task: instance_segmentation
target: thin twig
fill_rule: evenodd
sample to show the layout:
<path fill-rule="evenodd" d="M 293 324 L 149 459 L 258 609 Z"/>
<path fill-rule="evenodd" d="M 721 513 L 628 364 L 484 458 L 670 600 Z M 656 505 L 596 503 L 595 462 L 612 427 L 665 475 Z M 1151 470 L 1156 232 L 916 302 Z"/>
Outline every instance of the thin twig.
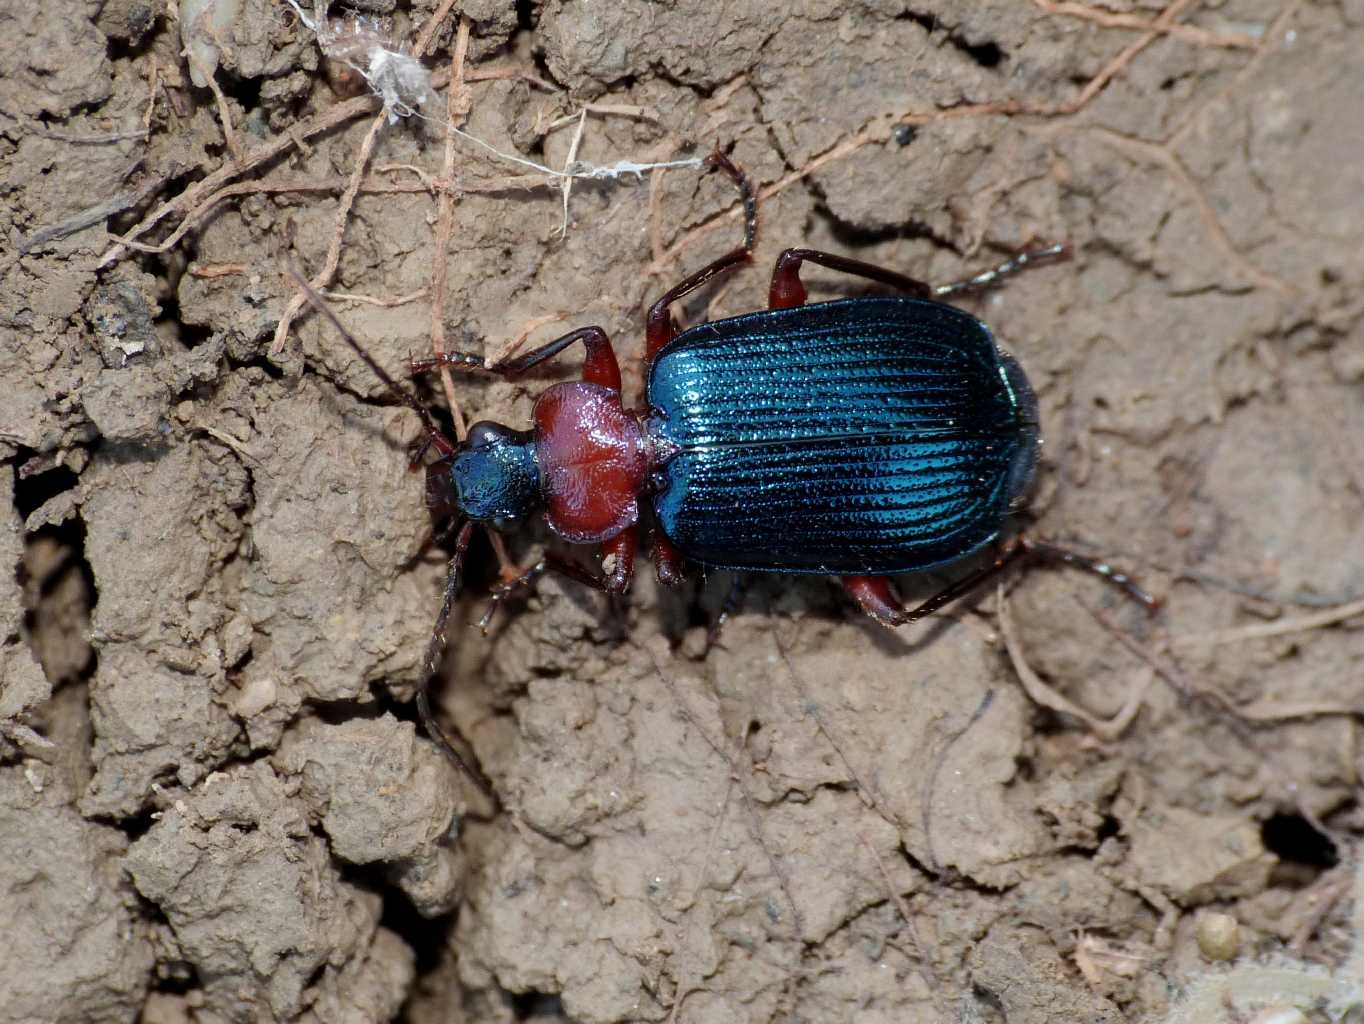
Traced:
<path fill-rule="evenodd" d="M 1252 282 L 1287 297 L 1294 296 L 1298 291 L 1293 285 L 1250 262 L 1239 250 L 1222 224 L 1203 189 L 1168 142 L 1158 144 L 1130 137 L 1107 128 L 1095 127 L 1090 130 L 1107 144 L 1139 160 L 1160 166 L 1181 186 L 1192 201 L 1198 214 L 1214 244 L 1226 260 L 1238 268 Z"/>
<path fill-rule="evenodd" d="M 148 99 L 142 122 L 142 137 L 150 137 L 152 119 L 155 112 L 156 98 L 160 75 L 160 65 L 152 55 L 149 77 Z"/>
<path fill-rule="evenodd" d="M 217 428 L 200 423 L 193 425 L 191 429 L 203 433 L 231 449 L 244 458 L 260 465 L 263 461 L 260 456 L 245 444 L 230 434 Z"/>
<path fill-rule="evenodd" d="M 254 267 L 245 263 L 229 263 L 207 264 L 193 263 L 188 267 L 187 272 L 191 277 L 202 279 L 211 279 L 249 274 Z"/>
<path fill-rule="evenodd" d="M 48 243 L 102 223 L 115 214 L 140 204 L 161 188 L 167 179 L 165 175 L 158 175 L 146 181 L 137 189 L 120 193 L 83 210 L 59 223 L 39 229 L 18 243 L 17 252 L 22 255 Z"/>
<path fill-rule="evenodd" d="M 453 197 L 445 190 L 439 194 L 437 224 L 434 246 L 431 291 L 430 334 L 433 351 L 438 358 L 447 352 L 444 317 L 448 268 L 448 252 L 453 231 L 454 211 Z M 447 123 L 442 174 L 446 181 L 453 177 L 456 158 L 454 126 L 467 112 L 466 89 L 463 78 L 471 27 L 467 18 L 461 15 L 450 68 L 450 85 L 447 91 Z M 458 441 L 463 441 L 467 433 L 467 425 L 455 393 L 450 368 L 442 363 L 439 375 Z"/>
<path fill-rule="evenodd" d="M 560 237 L 564 238 L 567 234 L 569 217 L 569 200 L 574 178 L 570 172 L 574 165 L 585 128 L 587 115 L 587 110 L 583 108 L 577 119 L 577 126 L 572 139 L 565 159 L 564 170 L 565 178 L 562 184 L 562 220 L 560 230 Z"/>
<path fill-rule="evenodd" d="M 342 292 L 322 292 L 323 297 L 331 301 L 346 302 L 376 306 L 384 308 L 390 308 L 402 306 L 424 297 L 428 294 L 428 289 L 424 287 L 413 292 L 403 295 L 389 298 Z"/>
<path fill-rule="evenodd" d="M 859 830 L 857 834 L 859 839 L 874 859 L 886 886 L 888 892 L 907 928 L 913 947 L 915 956 L 921 960 L 925 960 L 923 946 L 907 904 L 893 882 L 886 863 L 867 836 Z"/>
<path fill-rule="evenodd" d="M 666 171 L 657 168 L 650 175 L 648 208 L 650 229 L 650 255 L 653 263 L 661 262 L 664 255 L 664 246 L 661 223 L 663 193 L 662 189 L 663 177 Z"/>
<path fill-rule="evenodd" d="M 133 240 L 142 232 L 140 227 L 119 239 L 118 244 L 107 252 L 101 260 L 119 258 L 113 253 L 127 249 L 148 254 L 158 254 L 166 252 L 178 244 L 181 239 L 205 220 L 221 202 L 234 196 L 258 194 L 275 194 L 312 191 L 342 191 L 344 187 L 332 182 L 286 182 L 274 183 L 247 181 L 228 185 L 211 194 L 184 216 L 180 223 L 165 239 L 157 243 L 145 243 Z"/>
<path fill-rule="evenodd" d="M 1313 935 L 1333 909 L 1352 887 L 1356 868 L 1353 859 L 1326 872 L 1298 896 L 1286 917 L 1297 916 L 1302 919 L 1288 941 L 1289 950 L 1300 956 Z"/>
<path fill-rule="evenodd" d="M 1260 39 L 1257 51 L 1224 87 L 1203 103 L 1193 108 L 1176 123 L 1165 143 L 1168 147 L 1176 148 L 1185 135 L 1195 126 L 1206 113 L 1237 90 L 1254 74 L 1273 51 L 1275 42 L 1281 38 L 1288 24 L 1302 7 L 1304 0 L 1290 0 L 1279 13 Z"/>
<path fill-rule="evenodd" d="M 651 121 L 655 123 L 662 123 L 660 116 L 651 108 L 637 105 L 623 104 L 604 104 L 584 103 L 579 114 L 566 114 L 547 125 L 545 131 L 550 132 L 574 122 L 583 114 L 590 113 L 609 116 L 617 116 Z"/>
<path fill-rule="evenodd" d="M 1086 106 L 1124 68 L 1141 52 L 1175 24 L 1177 19 L 1196 0 L 1176 0 L 1161 12 L 1147 30 L 1122 51 L 1092 79 L 1085 86 L 1071 103 L 1062 105 L 1061 112 L 1074 113 Z"/>
<path fill-rule="evenodd" d="M 829 149 L 760 191 L 758 200 L 766 201 L 830 163 L 843 159 L 864 146 L 886 141 L 897 125 L 923 126 L 937 122 L 987 116 L 1032 116 L 1051 119 L 1068 117 L 1082 110 L 1142 51 L 1165 32 L 1194 0 L 1176 0 L 1150 24 L 1149 29 L 1116 56 L 1087 83 L 1074 98 L 1061 104 L 1040 106 L 1014 101 L 962 105 L 929 114 L 907 114 L 874 118 Z M 742 204 L 736 204 L 682 235 L 659 257 L 655 257 L 645 272 L 650 275 L 661 274 L 676 257 L 702 236 L 742 215 Z"/>
<path fill-rule="evenodd" d="M 539 315 L 523 323 L 521 332 L 501 349 L 487 352 L 486 357 L 486 363 L 490 366 L 506 361 L 512 358 L 526 342 L 535 330 L 550 323 L 559 322 L 568 319 L 572 314 L 563 312 Z"/>
<path fill-rule="evenodd" d="M 216 79 L 216 68 L 209 68 L 196 58 L 192 50 L 188 48 L 184 51 L 191 65 L 204 78 L 214 97 L 226 146 L 234 161 L 239 164 L 245 163 L 246 155 L 235 129 L 232 119 L 231 110 L 226 97 Z"/>
<path fill-rule="evenodd" d="M 731 778 L 736 781 L 749 818 L 751 836 L 765 856 L 769 866 L 792 910 L 794 937 L 799 940 L 804 933 L 803 917 L 796 901 L 786 873 L 763 837 L 756 804 L 744 782 L 751 774 L 751 766 L 742 766 L 738 753 L 730 754 L 709 733 L 695 717 L 672 681 L 663 670 L 656 654 L 647 644 L 640 644 L 652 661 L 656 675 L 673 696 L 684 718 L 711 749 L 729 768 Z M 746 749 L 747 731 L 739 740 L 738 748 L 740 752 Z"/>
<path fill-rule="evenodd" d="M 114 236 L 114 243 L 99 259 L 96 267 L 103 267 L 123 257 L 137 239 L 168 217 L 178 214 L 186 215 L 189 220 L 203 215 L 198 208 L 205 197 L 213 197 L 231 181 L 252 169 L 270 161 L 297 145 L 297 140 L 308 138 L 322 133 L 372 110 L 374 105 L 372 97 L 366 95 L 338 104 L 295 130 L 253 147 L 242 164 L 226 163 L 156 209 L 124 236 Z M 433 85 L 444 84 L 444 76 L 433 76 Z M 165 251 L 159 247 L 151 247 L 151 251 Z"/>
<path fill-rule="evenodd" d="M 923 780 L 922 789 L 922 826 L 929 865 L 936 872 L 941 872 L 941 863 L 937 856 L 934 840 L 933 819 L 933 804 L 938 778 L 953 748 L 985 715 L 994 704 L 994 689 L 987 689 L 966 722 L 948 736 L 933 760 L 931 768 Z"/>
<path fill-rule="evenodd" d="M 526 71 L 519 67 L 483 67 L 468 73 L 466 77 L 467 82 L 513 79 L 522 80 L 548 91 L 557 93 L 561 91 L 557 85 Z"/>
<path fill-rule="evenodd" d="M 1241 643 L 1248 640 L 1262 639 L 1319 629 L 1364 614 L 1364 599 L 1304 616 L 1280 619 L 1271 622 L 1172 637 L 1172 644 L 1176 646 L 1215 646 L 1228 643 Z"/>
<path fill-rule="evenodd" d="M 1241 33 L 1218 33 L 1196 27 L 1179 24 L 1163 24 L 1134 15 L 1117 13 L 1090 6 L 1085 4 L 1052 0 L 1033 0 L 1034 4 L 1046 13 L 1072 17 L 1110 28 L 1134 29 L 1167 35 L 1207 47 L 1253 49 L 1259 42 L 1254 36 Z"/>
<path fill-rule="evenodd" d="M 862 778 L 840 744 L 825 724 L 817 702 L 812 699 L 793 663 L 774 622 L 771 633 L 775 647 L 784 664 L 798 694 L 803 708 L 813 719 L 818 729 L 838 757 L 848 775 L 856 785 L 859 798 L 865 805 L 873 809 L 885 820 L 892 825 L 896 824 L 895 816 L 881 807 L 872 789 Z"/>
<path fill-rule="evenodd" d="M 1364 498 L 1364 476 L 1358 464 L 1358 447 L 1354 440 L 1345 436 L 1338 424 L 1333 410 L 1323 408 L 1321 404 L 1313 401 L 1285 379 L 1281 362 L 1273 348 L 1267 341 L 1261 340 L 1255 346 L 1256 355 L 1282 387 L 1285 398 L 1295 414 L 1308 423 L 1320 434 L 1357 497 Z"/>
<path fill-rule="evenodd" d="M 416 53 L 420 56 L 429 56 L 431 49 L 434 44 L 436 33 L 449 15 L 457 0 L 443 0 L 440 6 L 427 20 L 419 32 L 414 48 Z M 467 20 L 461 15 L 461 22 Z M 467 47 L 467 39 L 465 45 Z"/>
<path fill-rule="evenodd" d="M 1233 712 L 1241 718 L 1251 721 L 1272 722 L 1303 718 L 1364 715 L 1364 703 L 1352 705 L 1339 702 L 1325 701 L 1315 701 L 1294 702 L 1267 700 L 1258 700 L 1232 707 Z"/>
<path fill-rule="evenodd" d="M 81 135 L 61 132 L 48 127 L 41 122 L 22 119 L 12 114 L 0 110 L 0 116 L 13 121 L 18 129 L 24 133 L 71 145 L 104 145 L 118 142 L 146 139 L 146 130 L 126 131 Z"/>
<path fill-rule="evenodd" d="M 1194 696 L 1196 691 L 1175 665 L 1132 638 L 1108 613 L 1077 598 L 1076 602 L 1104 629 L 1125 648 L 1143 661 L 1179 693 L 1187 697 Z"/>
<path fill-rule="evenodd" d="M 57 745 L 24 723 L 11 719 L 0 719 L 0 736 L 4 736 L 17 746 L 31 750 L 51 750 L 56 749 Z"/>
<path fill-rule="evenodd" d="M 1094 715 L 1065 697 L 1044 682 L 1029 665 L 1023 652 L 1003 585 L 996 590 L 996 607 L 1000 632 L 1011 662 L 1027 695 L 1036 703 L 1057 712 L 1079 719 L 1103 740 L 1112 741 L 1120 737 L 1134 719 L 1155 676 L 1153 672 L 1133 690 L 1124 706 L 1112 717 L 1107 719 Z"/>

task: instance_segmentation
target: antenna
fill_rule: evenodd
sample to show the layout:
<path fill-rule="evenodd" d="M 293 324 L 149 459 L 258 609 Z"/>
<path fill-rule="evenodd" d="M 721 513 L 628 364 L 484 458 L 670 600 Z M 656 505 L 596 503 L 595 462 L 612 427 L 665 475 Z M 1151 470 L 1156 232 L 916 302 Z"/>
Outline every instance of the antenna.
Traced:
<path fill-rule="evenodd" d="M 401 386 L 368 352 L 353 336 L 330 308 L 320 294 L 316 292 L 292 262 L 288 267 L 288 272 L 311 305 L 327 319 L 349 346 L 387 387 L 392 395 L 417 413 L 430 434 L 442 434 L 429 411 L 414 394 Z"/>
<path fill-rule="evenodd" d="M 460 587 L 463 567 L 475 525 L 469 520 L 461 526 L 455 542 L 455 550 L 449 561 L 442 605 L 422 665 L 422 675 L 415 694 L 418 712 L 427 735 L 441 746 L 446 757 L 487 796 L 496 803 L 497 797 L 484 777 L 463 759 L 435 719 L 428 697 L 428 682 L 435 673 L 445 642 L 445 628 Z M 324 315 L 351 348 L 388 388 L 391 394 L 417 413 L 428 431 L 428 444 L 434 443 L 442 451 L 453 451 L 453 447 L 437 426 L 426 407 L 410 392 L 399 385 L 355 339 L 294 265 L 289 265 L 288 272 L 311 305 Z"/>

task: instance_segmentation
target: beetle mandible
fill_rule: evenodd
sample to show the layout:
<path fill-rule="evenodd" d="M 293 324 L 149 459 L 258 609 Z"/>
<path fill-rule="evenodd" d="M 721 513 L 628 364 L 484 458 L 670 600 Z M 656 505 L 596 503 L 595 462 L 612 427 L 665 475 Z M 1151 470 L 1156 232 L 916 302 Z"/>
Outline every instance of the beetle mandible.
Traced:
<path fill-rule="evenodd" d="M 787 248 L 775 263 L 767 309 L 677 330 L 669 306 L 724 272 L 752 260 L 758 207 L 749 179 L 719 150 L 705 160 L 731 177 L 741 192 L 746 216 L 744 242 L 665 292 L 647 311 L 643 405 L 626 409 L 619 366 L 607 334 L 597 325 L 574 330 L 516 358 L 488 366 L 477 356 L 455 352 L 413 362 L 414 373 L 445 365 L 514 377 L 581 342 L 585 351 L 581 381 L 553 384 L 536 399 L 527 431 L 479 421 L 460 444 L 448 440 L 413 396 L 395 384 L 342 328 L 341 333 L 379 376 L 422 416 L 437 459 L 427 467 L 427 501 L 434 515 L 459 522 L 441 609 L 424 668 L 433 675 L 474 527 L 508 530 L 540 511 L 553 533 L 572 544 L 600 546 L 601 571 L 549 555 L 496 591 L 484 627 L 498 602 L 551 568 L 609 593 L 623 593 L 632 579 L 642 501 L 650 502 L 657 527 L 652 553 L 659 582 L 679 583 L 685 561 L 719 569 L 835 575 L 866 613 L 891 628 L 921 619 L 1026 555 L 1055 560 L 1098 573 L 1150 608 L 1156 602 L 1124 574 L 1103 563 L 1004 529 L 1030 490 L 1041 442 L 1035 394 L 1017 360 L 1000 349 L 985 323 L 939 299 L 990 285 L 1040 259 L 1065 254 L 1062 245 L 1030 252 L 961 282 L 935 287 L 882 267 L 814 249 Z M 911 610 L 896 596 L 888 576 L 939 569 L 964 560 L 999 542 L 996 558 Z M 808 303 L 800 272 L 806 262 L 867 279 L 903 294 Z M 422 689 L 417 700 L 425 725 L 467 772 L 432 717 Z"/>

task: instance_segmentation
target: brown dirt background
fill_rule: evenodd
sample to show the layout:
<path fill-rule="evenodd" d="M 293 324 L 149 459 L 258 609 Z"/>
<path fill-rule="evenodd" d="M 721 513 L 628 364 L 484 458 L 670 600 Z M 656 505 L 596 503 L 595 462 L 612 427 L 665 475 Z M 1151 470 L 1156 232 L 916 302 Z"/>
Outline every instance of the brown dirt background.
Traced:
<path fill-rule="evenodd" d="M 1048 444 L 1035 527 L 1128 566 L 1167 602 L 1152 620 L 1095 580 L 1063 572 L 1025 572 L 1008 596 L 1015 659 L 1006 654 L 994 592 L 897 637 L 860 618 L 830 582 L 762 578 L 707 658 L 699 642 L 728 585 L 719 577 L 660 594 L 645 561 L 627 606 L 552 579 L 484 639 L 473 627 L 495 567 L 481 539 L 436 698 L 502 796 L 496 814 L 419 733 L 410 703 L 444 568 L 405 449 L 419 430 L 317 316 L 302 312 L 277 358 L 270 343 L 292 289 L 285 263 L 319 271 L 378 106 L 354 95 L 285 5 L 246 0 L 214 31 L 223 108 L 189 77 L 175 4 L 59 1 L 0 9 L 0 546 L 0 888 L 5 904 L 0 1021 L 67 1021 L 1247 1021 L 1276 1006 L 1292 1021 L 1355 1019 L 1364 996 L 1354 892 L 1364 655 L 1364 594 L 1364 133 L 1364 5 L 1248 0 L 1076 6 L 955 0 L 712 4 L 703 0 L 470 1 L 465 129 L 501 150 L 562 168 L 585 103 L 580 161 L 685 159 L 722 141 L 765 191 L 757 261 L 679 311 L 689 323 L 760 307 L 772 259 L 789 244 L 833 249 L 938 282 L 964 276 L 1037 241 L 1069 240 L 1077 256 L 966 302 L 1019 357 L 1041 395 Z M 734 193 L 720 177 L 679 169 L 642 181 L 576 182 L 561 239 L 562 195 L 461 139 L 445 175 L 444 90 L 433 90 L 425 114 L 378 129 L 329 290 L 401 303 L 332 298 L 339 317 L 393 372 L 430 347 L 440 188 L 450 197 L 442 325 L 451 347 L 496 353 L 539 316 L 605 326 L 636 387 L 644 307 L 665 286 L 735 243 Z M 163 252 L 108 251 L 116 235 L 205 183 L 245 186 L 195 217 Z M 525 383 L 454 380 L 464 410 L 520 426 L 544 381 L 573 374 L 573 358 Z M 426 66 L 448 70 L 460 8 L 441 16 Z M 372 0 L 408 40 L 433 11 Z M 1031 683 L 1087 709 L 1090 721 L 1030 701 L 1014 660 Z M 855 281 L 814 272 L 813 298 L 848 294 Z M 183 205 L 138 238 L 152 246 L 185 220 Z M 510 542 L 523 560 L 545 539 L 532 531 Z M 1101 723 L 1138 698 L 1125 729 Z"/>

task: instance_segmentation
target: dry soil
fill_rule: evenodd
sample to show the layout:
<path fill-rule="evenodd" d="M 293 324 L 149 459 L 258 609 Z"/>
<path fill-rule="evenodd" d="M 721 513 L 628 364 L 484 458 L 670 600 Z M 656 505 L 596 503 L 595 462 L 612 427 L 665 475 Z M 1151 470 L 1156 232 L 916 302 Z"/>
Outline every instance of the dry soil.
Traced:
<path fill-rule="evenodd" d="M 1084 5 L 998 0 L 716 3 L 705 0 L 474 0 L 449 8 L 371 0 L 311 31 L 288 5 L 261 0 L 55 0 L 0 7 L 0 887 L 0 1021 L 731 1021 L 1044 1022 L 1335 1020 L 1360 1011 L 1364 960 L 1354 954 L 1364 627 L 1364 417 L 1364 4 L 1283 0 Z M 1028 527 L 1122 564 L 1165 602 L 1154 618 L 1088 575 L 1039 569 L 896 636 L 869 622 L 825 579 L 756 579 L 713 650 L 703 640 L 730 584 L 722 573 L 662 592 L 644 561 L 628 603 L 549 577 L 482 635 L 475 627 L 497 564 L 480 536 L 433 694 L 442 718 L 493 783 L 496 806 L 455 772 L 418 725 L 412 703 L 446 561 L 407 459 L 421 425 L 306 305 L 275 344 L 299 267 L 319 278 L 346 327 L 394 374 L 433 345 L 433 316 L 449 347 L 496 356 L 532 325 L 537 339 L 592 322 L 607 328 L 637 395 L 644 307 L 667 286 L 738 242 L 733 187 L 693 166 L 572 184 L 533 168 L 694 160 L 719 143 L 763 190 L 757 259 L 677 310 L 688 324 L 761 307 L 771 260 L 792 244 L 829 249 L 937 282 L 964 277 L 1032 245 L 1066 241 L 1074 255 L 960 303 L 989 322 L 1027 369 L 1043 403 L 1046 460 Z M 574 353 L 520 383 L 458 375 L 452 390 L 465 414 L 524 426 L 537 391 L 576 372 Z M 818 270 L 808 275 L 814 299 L 860 293 L 859 282 Z M 512 558 L 529 561 L 549 538 L 535 528 L 508 538 Z M 381 80 L 377 44 L 393 49 L 410 78 Z M 401 101 L 385 114 L 348 58 Z M 457 124 L 477 141 L 446 135 L 453 58 Z M 945 582 L 903 580 L 911 597 Z"/>

